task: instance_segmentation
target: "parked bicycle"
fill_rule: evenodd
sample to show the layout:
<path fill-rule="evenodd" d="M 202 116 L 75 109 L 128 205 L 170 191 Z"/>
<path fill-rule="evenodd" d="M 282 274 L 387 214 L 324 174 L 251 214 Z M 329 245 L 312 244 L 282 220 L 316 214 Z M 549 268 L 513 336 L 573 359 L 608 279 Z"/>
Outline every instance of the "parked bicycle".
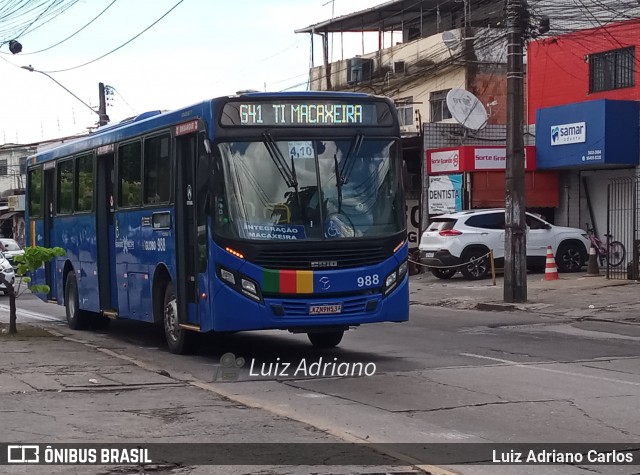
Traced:
<path fill-rule="evenodd" d="M 604 234 L 605 241 L 604 242 L 595 234 L 595 230 L 589 227 L 589 223 L 586 223 L 587 227 L 586 231 L 592 245 L 595 249 L 598 260 L 600 266 L 604 266 L 607 262 L 612 267 L 619 267 L 625 260 L 626 254 L 626 250 L 623 244 L 619 241 L 613 240 L 613 236 L 610 234 Z"/>

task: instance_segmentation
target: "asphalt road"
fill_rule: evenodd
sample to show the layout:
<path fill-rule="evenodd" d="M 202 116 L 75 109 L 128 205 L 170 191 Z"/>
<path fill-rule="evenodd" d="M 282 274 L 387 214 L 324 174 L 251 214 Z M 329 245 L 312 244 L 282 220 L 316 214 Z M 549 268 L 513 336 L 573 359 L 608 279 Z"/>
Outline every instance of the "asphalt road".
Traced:
<path fill-rule="evenodd" d="M 122 321 L 113 322 L 107 333 L 79 332 L 80 338 L 174 374 L 193 379 L 238 402 L 294 419 L 348 441 L 389 442 L 488 443 L 640 443 L 640 326 L 612 322 L 582 321 L 523 313 L 464 311 L 413 304 L 409 323 L 366 326 L 347 333 L 339 348 L 322 352 L 311 347 L 305 336 L 277 332 L 254 332 L 221 337 L 204 336 L 197 356 L 173 356 L 165 350 L 161 332 L 152 326 Z M 494 466 L 447 467 L 461 474 L 563 473 L 638 474 L 639 466 Z M 64 318 L 64 308 L 29 298 L 19 301 L 20 320 L 61 327 L 57 321 Z M 245 360 L 243 366 L 231 374 L 232 381 L 221 381 L 220 357 L 228 353 Z M 339 371 L 367 372 L 359 378 L 334 376 Z M 313 373 L 320 365 L 325 374 Z M 1 298 L 0 307 L 8 303 Z"/>

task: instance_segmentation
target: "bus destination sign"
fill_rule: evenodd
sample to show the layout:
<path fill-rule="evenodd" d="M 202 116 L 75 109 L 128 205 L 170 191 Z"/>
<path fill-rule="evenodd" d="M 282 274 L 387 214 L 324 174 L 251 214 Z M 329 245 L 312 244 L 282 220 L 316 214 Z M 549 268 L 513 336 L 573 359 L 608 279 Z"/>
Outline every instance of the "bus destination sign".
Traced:
<path fill-rule="evenodd" d="M 346 126 L 369 125 L 392 125 L 389 109 L 384 103 L 372 103 L 322 102 L 284 101 L 274 102 L 256 101 L 254 102 L 228 102 L 224 107 L 221 122 L 223 126 L 282 126 L 286 127 L 307 126 Z"/>

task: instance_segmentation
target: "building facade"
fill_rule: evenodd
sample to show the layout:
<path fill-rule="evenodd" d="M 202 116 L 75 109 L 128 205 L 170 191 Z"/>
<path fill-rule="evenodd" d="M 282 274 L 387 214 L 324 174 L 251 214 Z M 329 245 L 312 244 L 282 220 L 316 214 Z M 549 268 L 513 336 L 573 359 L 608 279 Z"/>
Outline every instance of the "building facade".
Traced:
<path fill-rule="evenodd" d="M 310 70 L 310 89 L 315 90 L 339 90 L 363 92 L 386 96 L 394 99 L 400 120 L 404 159 L 407 172 L 407 211 L 410 244 L 417 247 L 417 237 L 421 219 L 420 202 L 425 184 L 425 151 L 438 145 L 426 141 L 425 126 L 435 123 L 453 127 L 456 142 L 474 139 L 467 136 L 447 106 L 447 94 L 452 90 L 469 91 L 487 112 L 484 126 L 506 123 L 506 39 L 501 26 L 503 1 L 480 2 L 477 8 L 468 9 L 468 3 L 400 0 L 306 27 L 296 32 L 321 36 L 323 44 L 322 64 Z M 365 35 L 377 32 L 379 40 L 376 51 L 330 62 L 328 45 L 331 34 Z"/>
<path fill-rule="evenodd" d="M 36 151 L 35 146 L 10 144 L 0 145 L 0 236 L 13 238 L 23 247 L 25 240 L 24 201 L 24 194 L 26 183 L 26 157 Z"/>
<path fill-rule="evenodd" d="M 535 139 L 539 169 L 560 171 L 560 203 L 555 213 L 556 223 L 585 228 L 587 224 L 602 236 L 607 231 L 608 201 L 608 187 L 615 180 L 635 179 L 639 174 L 638 126 L 640 87 L 636 78 L 640 40 L 637 34 L 639 18 L 531 42 L 528 48 L 528 122 L 535 125 Z"/>
<path fill-rule="evenodd" d="M 466 208 L 503 206 L 505 188 L 504 171 L 497 167 L 485 169 L 470 166 L 463 170 L 447 170 L 429 174 L 433 152 L 457 150 L 462 154 L 487 155 L 482 151 L 489 147 L 497 164 L 506 143 L 506 33 L 503 1 L 440 2 L 435 0 L 395 0 L 376 7 L 315 24 L 296 31 L 322 38 L 322 52 L 311 56 L 315 65 L 310 72 L 310 88 L 316 90 L 344 90 L 386 95 L 395 101 L 402 126 L 403 150 L 409 176 L 408 217 L 410 236 L 417 236 L 418 223 L 427 221 L 430 206 L 425 198 L 430 186 L 450 186 L 438 194 L 457 197 L 449 203 Z M 530 24 L 525 34 L 528 45 L 525 72 L 525 145 L 535 145 L 536 162 L 527 169 L 525 178 L 527 207 L 556 224 L 585 228 L 587 222 L 603 234 L 606 220 L 606 185 L 611 178 L 636 176 L 638 166 L 609 152 L 606 163 L 579 158 L 580 163 L 558 166 L 549 151 L 569 151 L 573 145 L 551 145 L 550 137 L 544 138 L 536 121 L 564 113 L 550 108 L 600 99 L 636 101 L 640 92 L 635 81 L 637 19 L 618 23 L 611 22 L 640 15 L 639 3 L 622 1 L 616 7 L 593 0 L 585 0 L 578 9 L 573 2 L 542 0 L 526 7 Z M 481 130 L 471 130 L 460 125 L 446 105 L 446 94 L 453 89 L 462 89 L 472 93 L 486 110 L 487 119 Z M 330 62 L 329 45 L 331 35 L 355 35 L 378 33 L 378 50 L 359 55 Z M 589 126 L 593 136 L 598 127 L 611 127 L 611 119 Z M 550 29 L 541 40 L 539 27 L 544 19 Z M 594 157 L 598 148 L 584 149 L 585 156 Z M 577 114 L 574 122 L 591 122 Z M 605 105 L 603 110 L 614 111 L 615 105 Z M 416 212 L 421 198 L 422 213 Z M 431 211 L 442 209 L 439 202 Z"/>

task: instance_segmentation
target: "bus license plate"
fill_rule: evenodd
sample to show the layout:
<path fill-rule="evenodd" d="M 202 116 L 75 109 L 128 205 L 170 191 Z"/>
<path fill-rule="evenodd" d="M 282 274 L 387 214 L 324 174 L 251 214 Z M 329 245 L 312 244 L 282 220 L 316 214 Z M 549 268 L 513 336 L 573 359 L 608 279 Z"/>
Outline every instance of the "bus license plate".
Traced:
<path fill-rule="evenodd" d="M 342 309 L 342 304 L 329 304 L 309 305 L 309 315 L 335 314 L 341 313 Z"/>
<path fill-rule="evenodd" d="M 435 254 L 435 252 L 425 252 L 424 255 L 425 258 L 433 258 Z"/>

